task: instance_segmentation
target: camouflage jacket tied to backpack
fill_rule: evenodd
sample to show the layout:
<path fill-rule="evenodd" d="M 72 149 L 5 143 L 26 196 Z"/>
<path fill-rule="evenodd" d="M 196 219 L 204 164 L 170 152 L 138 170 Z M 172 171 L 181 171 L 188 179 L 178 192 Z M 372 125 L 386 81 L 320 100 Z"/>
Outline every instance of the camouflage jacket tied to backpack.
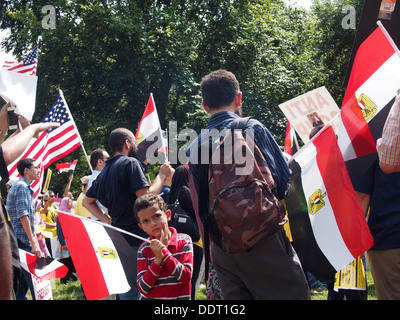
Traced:
<path fill-rule="evenodd" d="M 275 184 L 269 168 L 261 152 L 250 135 L 243 131 L 248 120 L 241 118 L 234 122 L 222 141 L 213 153 L 210 161 L 208 177 L 209 185 L 209 220 L 211 231 L 211 236 L 214 242 L 226 252 L 232 254 L 248 250 L 262 239 L 280 230 L 287 219 L 283 208 L 277 197 Z"/>

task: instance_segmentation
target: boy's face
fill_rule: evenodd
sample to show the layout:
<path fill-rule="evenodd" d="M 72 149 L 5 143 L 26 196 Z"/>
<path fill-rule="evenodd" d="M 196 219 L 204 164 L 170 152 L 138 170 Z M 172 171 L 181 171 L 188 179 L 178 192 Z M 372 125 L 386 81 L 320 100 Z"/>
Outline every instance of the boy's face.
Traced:
<path fill-rule="evenodd" d="M 154 206 L 149 207 L 138 212 L 139 222 L 139 227 L 143 229 L 146 233 L 155 238 L 160 239 L 162 229 L 165 233 L 168 227 L 168 222 L 171 216 L 171 212 L 172 211 L 168 210 L 164 212 L 156 205 L 152 205 Z"/>

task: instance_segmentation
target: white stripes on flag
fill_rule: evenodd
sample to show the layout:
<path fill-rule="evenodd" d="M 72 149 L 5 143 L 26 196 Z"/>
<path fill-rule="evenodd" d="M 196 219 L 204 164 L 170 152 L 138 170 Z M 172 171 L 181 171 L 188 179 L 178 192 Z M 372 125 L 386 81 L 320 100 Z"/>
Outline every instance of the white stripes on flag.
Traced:
<path fill-rule="evenodd" d="M 296 160 L 302 168 L 301 177 L 303 189 L 306 199 L 310 199 L 317 189 L 317 187 L 320 188 L 322 195 L 326 194 L 322 200 L 326 203 L 318 213 L 313 215 L 311 213 L 309 216 L 315 239 L 322 252 L 324 252 L 325 256 L 336 269 L 339 270 L 355 258 L 351 254 L 342 238 L 341 232 L 337 224 L 336 218 L 331 206 L 329 194 L 325 191 L 327 190 L 324 184 L 324 179 L 319 169 L 317 161 L 310 161 L 310 159 L 316 159 L 317 155 L 317 148 L 312 144 L 310 144 L 307 149 L 299 155 Z"/>
<path fill-rule="evenodd" d="M 74 123 L 62 94 L 60 95 L 50 110 L 46 115 L 42 122 L 60 122 L 60 127 L 47 131 L 45 131 L 40 134 L 38 139 L 32 139 L 25 150 L 20 157 L 8 166 L 8 168 L 10 179 L 14 179 L 18 177 L 17 164 L 20 159 L 27 158 L 35 159 L 38 165 L 41 170 L 41 174 L 39 179 L 33 182 L 32 187 L 35 191 L 34 198 L 38 197 L 42 184 L 44 170 L 53 163 L 69 154 L 80 146 L 81 142 L 78 131 Z"/>

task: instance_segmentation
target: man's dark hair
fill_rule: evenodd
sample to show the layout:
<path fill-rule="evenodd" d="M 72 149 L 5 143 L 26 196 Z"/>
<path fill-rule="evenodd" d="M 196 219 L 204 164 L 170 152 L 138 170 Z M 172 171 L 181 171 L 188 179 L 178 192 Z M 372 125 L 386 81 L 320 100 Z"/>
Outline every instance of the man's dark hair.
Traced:
<path fill-rule="evenodd" d="M 121 128 L 119 128 L 112 131 L 109 137 L 109 144 L 111 149 L 113 153 L 117 152 L 121 152 L 123 148 L 123 146 L 126 140 L 131 140 L 130 131 L 127 129 Z"/>
<path fill-rule="evenodd" d="M 24 170 L 27 168 L 31 168 L 31 167 L 35 161 L 34 159 L 29 158 L 25 158 L 20 160 L 17 165 L 17 169 L 19 173 L 23 178 L 24 174 Z"/>
<path fill-rule="evenodd" d="M 209 74 L 202 79 L 201 86 L 201 91 L 204 103 L 211 109 L 218 110 L 219 108 L 229 106 L 234 100 L 237 94 L 240 90 L 238 81 L 233 73 L 226 70 L 220 69 Z"/>
<path fill-rule="evenodd" d="M 97 165 L 98 160 L 104 160 L 104 153 L 105 149 L 104 149 L 98 148 L 100 149 L 96 149 L 93 151 L 92 152 L 90 156 L 90 163 L 92 168 L 95 169 Z"/>
<path fill-rule="evenodd" d="M 137 199 L 136 200 L 134 206 L 134 211 L 135 217 L 138 223 L 140 223 L 139 217 L 138 216 L 138 212 L 146 209 L 153 206 L 153 205 L 157 205 L 159 209 L 163 211 L 164 212 L 166 212 L 168 208 L 165 202 L 162 197 L 158 194 L 153 194 L 149 193 L 142 196 Z"/>

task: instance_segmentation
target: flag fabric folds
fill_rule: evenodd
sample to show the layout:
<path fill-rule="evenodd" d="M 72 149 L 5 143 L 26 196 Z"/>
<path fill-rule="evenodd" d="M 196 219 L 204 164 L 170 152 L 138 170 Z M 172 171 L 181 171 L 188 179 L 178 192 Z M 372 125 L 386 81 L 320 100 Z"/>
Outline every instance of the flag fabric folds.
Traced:
<path fill-rule="evenodd" d="M 75 170 L 77 162 L 77 160 L 75 160 L 72 162 L 60 163 L 55 165 L 58 172 L 59 173 L 63 174 L 64 173 L 73 174 L 73 173 Z"/>
<path fill-rule="evenodd" d="M 337 143 L 334 131 L 329 124 L 313 139 L 304 146 L 289 162 L 289 166 L 292 171 L 291 180 L 291 190 L 286 202 L 293 244 L 304 268 L 309 271 L 321 281 L 334 277 L 335 273 L 369 249 L 373 244 L 373 239 L 371 235 L 365 218 L 348 175 L 345 164 Z"/>
<path fill-rule="evenodd" d="M 35 111 L 37 80 L 36 72 L 38 61 L 38 47 L 37 47 L 19 62 L 9 61 L 4 62 L 3 67 L 0 71 L 0 94 L 6 101 L 11 103 L 16 106 L 15 113 L 19 114 L 31 121 Z"/>
<path fill-rule="evenodd" d="M 376 157 L 376 140 L 381 137 L 384 124 L 392 106 L 396 92 L 400 87 L 400 57 L 393 42 L 381 24 L 360 46 L 356 54 L 347 87 L 341 110 L 341 119 L 339 127 L 338 142 L 351 177 L 354 182 L 368 167 Z"/>
<path fill-rule="evenodd" d="M 21 265 L 25 270 L 34 275 L 42 280 L 50 280 L 55 279 L 62 278 L 68 273 L 68 269 L 65 265 L 54 259 L 50 257 L 39 258 L 35 255 L 29 252 L 19 249 L 19 253 Z"/>
<path fill-rule="evenodd" d="M 87 299 L 90 300 L 98 300 L 113 294 L 126 293 L 132 286 L 136 286 L 136 255 L 132 248 L 128 243 L 123 234 L 115 228 L 110 227 L 98 222 L 58 211 L 57 210 L 59 219 L 73 262 Z"/>
<path fill-rule="evenodd" d="M 10 179 L 14 179 L 18 177 L 17 164 L 21 158 L 32 158 L 36 160 L 41 171 L 40 178 L 34 181 L 31 185 L 35 192 L 34 194 L 34 198 L 38 197 L 44 177 L 44 170 L 55 162 L 69 154 L 81 145 L 77 129 L 68 108 L 65 99 L 61 93 L 50 110 L 43 119 L 42 122 L 59 122 L 61 126 L 47 131 L 42 132 L 37 139 L 32 139 L 20 157 L 17 159 L 7 167 L 10 175 Z"/>
<path fill-rule="evenodd" d="M 7 71 L 11 71 L 23 74 L 32 75 L 36 75 L 37 66 L 38 60 L 38 46 L 36 46 L 28 55 L 24 57 L 22 61 L 18 62 L 12 61 L 5 61 L 3 67 L 3 68 L 9 70 Z"/>
<path fill-rule="evenodd" d="M 150 96 L 143 115 L 139 124 L 135 137 L 138 143 L 138 159 L 142 162 L 153 156 L 156 151 L 164 153 L 166 156 L 167 152 L 167 147 L 165 135 L 161 129 L 160 123 L 158 115 L 152 93 Z M 147 152 L 151 147 L 151 152 Z"/>
<path fill-rule="evenodd" d="M 295 131 L 293 127 L 291 125 L 288 119 L 287 122 L 286 133 L 285 140 L 285 144 L 284 149 L 285 153 L 286 153 L 292 156 L 298 151 L 298 145 Z"/>

